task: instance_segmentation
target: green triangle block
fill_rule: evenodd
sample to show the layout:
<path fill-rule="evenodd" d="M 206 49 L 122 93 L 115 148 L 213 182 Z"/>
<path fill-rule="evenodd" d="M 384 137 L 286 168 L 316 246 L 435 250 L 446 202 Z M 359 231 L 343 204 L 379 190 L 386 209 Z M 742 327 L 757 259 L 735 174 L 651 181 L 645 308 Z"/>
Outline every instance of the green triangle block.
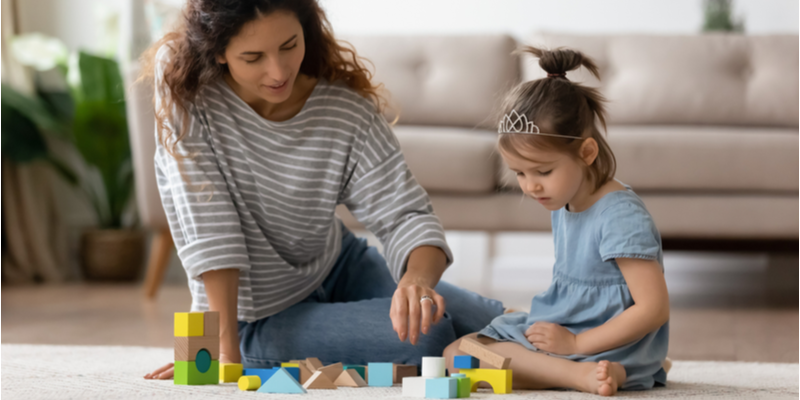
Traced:
<path fill-rule="evenodd" d="M 291 375 L 286 369 L 282 368 L 275 371 L 271 378 L 260 387 L 257 392 L 262 393 L 275 393 L 294 394 L 307 393 L 307 390 L 300 385 Z"/>

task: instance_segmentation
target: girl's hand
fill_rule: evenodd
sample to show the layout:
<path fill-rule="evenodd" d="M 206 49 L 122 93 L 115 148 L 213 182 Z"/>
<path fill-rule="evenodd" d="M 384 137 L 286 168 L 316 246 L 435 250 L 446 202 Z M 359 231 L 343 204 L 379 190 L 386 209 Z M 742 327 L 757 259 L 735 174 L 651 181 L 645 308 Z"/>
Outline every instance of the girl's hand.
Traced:
<path fill-rule="evenodd" d="M 563 355 L 578 354 L 576 335 L 571 332 L 567 329 L 557 324 L 542 321 L 538 321 L 531 326 L 526 330 L 525 334 L 529 342 L 541 350 L 555 354 Z"/>
<path fill-rule="evenodd" d="M 143 379 L 172 379 L 174 374 L 174 363 L 169 363 L 161 367 L 152 372 L 145 375 Z"/>
<path fill-rule="evenodd" d="M 423 285 L 414 283 L 405 285 L 401 282 L 394 294 L 392 300 L 390 315 L 394 331 L 398 334 L 398 338 L 403 342 L 408 337 L 411 344 L 416 345 L 420 329 L 423 334 L 428 334 L 431 323 L 435 324 L 439 322 L 445 313 L 445 299 L 432 289 Z M 432 300 L 419 301 L 424 296 L 429 296 Z M 433 314 L 434 304 L 437 312 Z"/>

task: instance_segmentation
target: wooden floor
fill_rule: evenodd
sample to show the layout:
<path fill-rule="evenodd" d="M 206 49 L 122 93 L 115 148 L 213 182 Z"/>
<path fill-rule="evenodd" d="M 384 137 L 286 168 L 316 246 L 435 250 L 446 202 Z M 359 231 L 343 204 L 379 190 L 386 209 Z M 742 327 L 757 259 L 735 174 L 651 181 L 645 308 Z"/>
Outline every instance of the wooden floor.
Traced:
<path fill-rule="evenodd" d="M 119 285 L 77 284 L 65 286 L 2 286 L 2 343 L 102 345 L 128 345 L 169 347 L 173 346 L 172 327 L 172 313 L 189 309 L 191 299 L 186 286 L 164 286 L 155 302 L 144 302 L 140 286 L 128 284 Z M 732 305 L 720 307 L 703 307 L 673 306 L 670 325 L 670 357 L 676 360 L 716 360 L 725 361 L 798 362 L 798 309 L 766 306 Z"/>

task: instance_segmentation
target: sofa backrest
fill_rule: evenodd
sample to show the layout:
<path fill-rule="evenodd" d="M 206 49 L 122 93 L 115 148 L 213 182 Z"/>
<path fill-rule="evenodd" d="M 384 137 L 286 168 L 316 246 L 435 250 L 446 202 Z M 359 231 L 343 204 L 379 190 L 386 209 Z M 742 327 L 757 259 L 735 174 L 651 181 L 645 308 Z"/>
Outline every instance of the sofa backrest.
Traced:
<path fill-rule="evenodd" d="M 600 68 L 602 81 L 598 81 L 583 68 L 568 73 L 568 78 L 599 88 L 609 100 L 608 112 L 610 124 L 649 124 L 748 125 L 798 127 L 798 35 L 753 36 L 734 34 L 710 34 L 675 36 L 631 35 L 570 35 L 550 33 L 536 33 L 528 40 L 529 44 L 548 48 L 567 47 L 579 50 L 592 57 Z M 523 80 L 537 79 L 546 76 L 535 58 L 523 56 Z"/>
<path fill-rule="evenodd" d="M 398 124 L 423 125 L 437 125 L 491 128 L 495 126 L 495 119 L 492 113 L 502 95 L 519 82 L 521 74 L 518 57 L 510 55 L 518 44 L 509 35 L 482 35 L 472 36 L 340 36 L 353 45 L 358 55 L 369 60 L 375 66 L 367 65 L 375 74 L 374 81 L 384 84 L 390 93 L 390 101 L 395 111 L 399 112 Z M 395 113 L 390 109 L 386 117 L 392 121 Z"/>

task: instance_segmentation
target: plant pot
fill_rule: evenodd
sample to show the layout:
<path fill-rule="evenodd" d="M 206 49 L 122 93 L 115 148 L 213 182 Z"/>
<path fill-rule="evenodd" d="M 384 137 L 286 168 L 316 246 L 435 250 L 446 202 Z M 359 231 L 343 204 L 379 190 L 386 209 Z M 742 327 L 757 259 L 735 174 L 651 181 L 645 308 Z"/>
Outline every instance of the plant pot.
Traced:
<path fill-rule="evenodd" d="M 105 280 L 128 281 L 136 279 L 141 271 L 145 255 L 145 236 L 143 231 L 134 229 L 91 229 L 84 232 L 81 241 L 81 258 L 84 275 L 88 280 Z"/>

